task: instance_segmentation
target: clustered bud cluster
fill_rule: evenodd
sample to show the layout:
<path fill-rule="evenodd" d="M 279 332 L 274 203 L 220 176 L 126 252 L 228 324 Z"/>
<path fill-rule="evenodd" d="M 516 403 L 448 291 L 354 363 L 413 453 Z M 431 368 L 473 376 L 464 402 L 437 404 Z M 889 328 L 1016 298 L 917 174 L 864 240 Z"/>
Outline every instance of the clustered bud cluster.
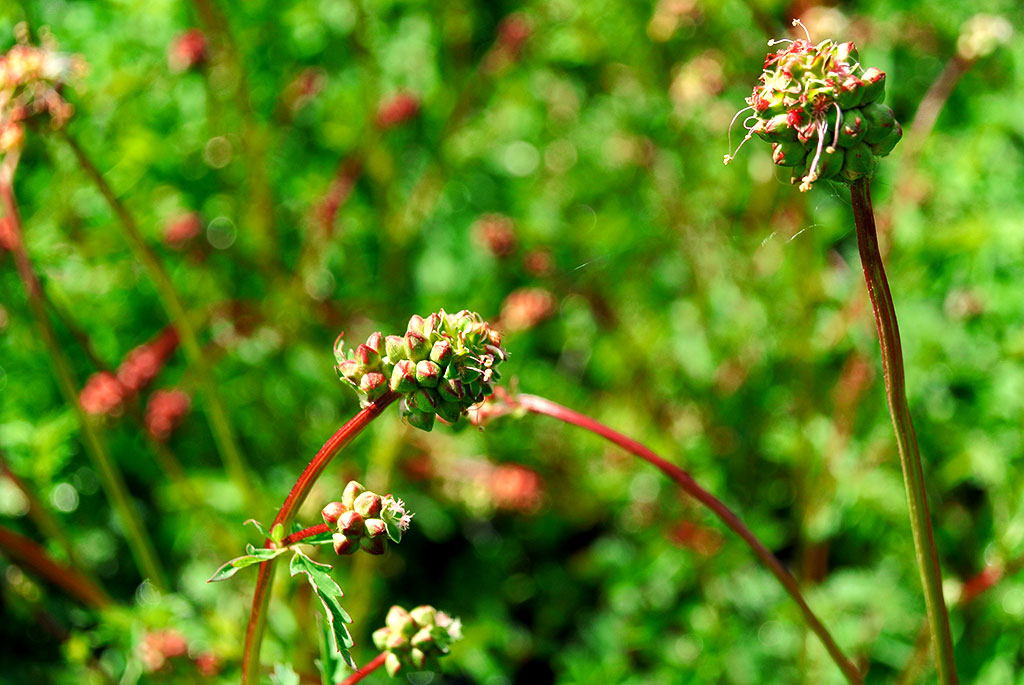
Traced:
<path fill-rule="evenodd" d="M 807 191 L 819 179 L 834 179 L 849 183 L 872 174 L 878 158 L 888 155 L 902 136 L 902 129 L 890 108 L 884 105 L 885 73 L 874 67 L 863 68 L 854 43 L 836 43 L 828 39 L 814 46 L 809 40 L 771 41 L 769 45 L 787 41 L 790 47 L 768 55 L 759 81 L 746 101 L 749 106 L 740 112 L 754 111 L 744 122 L 747 133 L 739 147 L 755 134 L 772 144 L 773 160 L 777 165 L 792 168 L 792 183 L 800 182 L 800 191 Z M 724 158 L 727 165 L 734 157 L 731 153 Z"/>
<path fill-rule="evenodd" d="M 81 75 L 85 69 L 84 62 L 80 58 L 58 52 L 51 46 L 34 46 L 19 42 L 0 58 L 0 154 L 20 149 L 24 139 L 24 122 L 35 115 L 48 115 L 53 128 L 60 128 L 73 114 L 73 107 L 61 96 L 60 91 L 63 84 Z"/>
<path fill-rule="evenodd" d="M 442 310 L 425 318 L 416 315 L 411 318 L 404 336 L 384 336 L 379 331 L 370 335 L 366 343 L 344 354 L 341 336 L 335 344 L 336 369 L 340 378 L 354 387 L 364 404 L 371 403 L 390 390 L 402 394 L 401 412 L 412 426 L 427 431 L 432 430 L 436 415 L 448 423 L 455 423 L 474 405 L 493 393 L 493 385 L 500 377 L 497 367 L 508 357 L 501 345 L 500 334 L 489 326 L 480 315 L 466 310 L 451 315 Z"/>
<path fill-rule="evenodd" d="M 461 620 L 453 618 L 429 605 L 422 605 L 410 611 L 396 605 L 389 610 L 385 621 L 386 625 L 373 633 L 372 638 L 376 647 L 386 653 L 385 666 L 388 673 L 393 677 L 403 668 L 410 668 L 414 670 L 438 670 L 438 657 L 448 654 L 450 644 L 461 638 Z"/>
<path fill-rule="evenodd" d="M 105 371 L 94 373 L 87 381 L 80 394 L 80 402 L 85 412 L 94 415 L 120 415 L 123 404 L 137 395 L 152 383 L 179 345 L 179 337 L 175 328 L 169 325 L 156 338 L 131 350 L 124 358 L 116 370 L 116 375 Z M 187 411 L 187 406 L 181 413 L 180 419 Z"/>
<path fill-rule="evenodd" d="M 336 525 L 337 531 L 333 536 L 334 551 L 340 555 L 351 555 L 361 548 L 370 554 L 379 555 L 386 552 L 388 538 L 397 543 L 410 524 L 413 514 L 406 512 L 403 502 L 389 494 L 382 496 L 368 490 L 357 481 L 350 481 L 344 489 L 341 501 L 330 502 L 321 510 L 322 517 L 327 525 Z"/>

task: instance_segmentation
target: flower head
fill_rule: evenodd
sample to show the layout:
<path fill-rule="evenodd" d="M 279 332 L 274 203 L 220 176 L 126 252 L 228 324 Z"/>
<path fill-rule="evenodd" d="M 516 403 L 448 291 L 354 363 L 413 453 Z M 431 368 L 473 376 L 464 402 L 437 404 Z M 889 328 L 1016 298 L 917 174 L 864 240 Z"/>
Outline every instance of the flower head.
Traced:
<path fill-rule="evenodd" d="M 789 44 L 785 48 L 767 55 L 759 81 L 746 101 L 749 106 L 737 113 L 733 121 L 745 112 L 751 112 L 743 122 L 747 132 L 736 151 L 755 134 L 772 144 L 774 163 L 793 168 L 792 182 L 800 182 L 800 191 L 807 191 L 819 179 L 835 179 L 849 183 L 873 173 L 876 159 L 888 155 L 902 136 L 902 128 L 896 121 L 891 109 L 882 104 L 884 97 L 885 73 L 873 67 L 864 69 L 854 43 L 838 43 L 828 40 L 813 45 L 808 34 L 807 40 L 772 40 L 768 45 Z M 734 158 L 734 152 L 725 156 L 726 165 Z"/>

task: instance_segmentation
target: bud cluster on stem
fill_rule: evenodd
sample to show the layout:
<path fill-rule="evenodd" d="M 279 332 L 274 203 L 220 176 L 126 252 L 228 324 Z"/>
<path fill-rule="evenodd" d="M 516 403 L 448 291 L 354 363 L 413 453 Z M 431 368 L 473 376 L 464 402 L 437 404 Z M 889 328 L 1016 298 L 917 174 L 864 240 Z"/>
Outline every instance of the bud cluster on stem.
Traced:
<path fill-rule="evenodd" d="M 397 543 L 410 524 L 413 514 L 407 512 L 403 502 L 389 494 L 382 496 L 368 490 L 354 479 L 345 486 L 341 500 L 331 502 L 322 509 L 321 514 L 326 524 L 336 526 L 336 531 L 333 535 L 333 548 L 338 555 L 354 554 L 360 548 L 371 554 L 378 555 L 385 553 L 388 538 Z"/>
<path fill-rule="evenodd" d="M 375 646 L 386 654 L 384 664 L 389 675 L 393 677 L 404 668 L 415 670 L 439 670 L 438 659 L 449 653 L 450 644 L 461 638 L 461 621 L 428 605 L 421 605 L 409 611 L 396 605 L 391 607 L 386 617 L 385 626 L 375 631 L 372 637 Z"/>

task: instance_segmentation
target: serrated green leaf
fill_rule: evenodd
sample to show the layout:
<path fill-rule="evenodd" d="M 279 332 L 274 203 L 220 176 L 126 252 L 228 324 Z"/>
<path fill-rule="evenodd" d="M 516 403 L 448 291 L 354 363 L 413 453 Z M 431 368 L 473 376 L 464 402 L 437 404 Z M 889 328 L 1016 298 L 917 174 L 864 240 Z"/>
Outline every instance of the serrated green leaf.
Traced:
<path fill-rule="evenodd" d="M 314 589 L 330 596 L 343 597 L 344 593 L 329 573 L 332 569 L 331 565 L 315 562 L 299 550 L 296 549 L 289 566 L 289 571 L 292 577 L 299 573 L 306 573 L 310 583 Z"/>

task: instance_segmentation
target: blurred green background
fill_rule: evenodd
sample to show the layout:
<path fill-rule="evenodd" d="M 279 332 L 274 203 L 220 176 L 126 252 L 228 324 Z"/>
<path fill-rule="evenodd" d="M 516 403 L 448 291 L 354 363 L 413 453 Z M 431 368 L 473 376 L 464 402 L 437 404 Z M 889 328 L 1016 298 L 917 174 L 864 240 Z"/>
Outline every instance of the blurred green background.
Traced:
<path fill-rule="evenodd" d="M 800 16 L 815 39 L 855 40 L 865 63 L 888 72 L 887 98 L 908 134 L 879 170 L 873 187 L 903 339 L 910 403 L 923 453 L 962 679 L 971 683 L 1024 683 L 1024 576 L 1012 574 L 1024 549 L 1024 229 L 1024 42 L 990 30 L 1024 23 L 1020 2 L 872 1 L 827 5 L 801 0 L 451 2 L 335 0 L 0 1 L 0 42 L 13 46 L 16 23 L 84 58 L 90 71 L 63 94 L 77 109 L 67 127 L 135 217 L 193 315 L 255 488 L 241 493 L 225 475 L 207 423 L 196 373 L 177 350 L 148 389 L 95 423 L 119 466 L 173 586 L 166 594 L 143 581 L 86 453 L 76 417 L 62 397 L 9 252 L 0 254 L 0 525 L 37 541 L 61 564 L 70 551 L 115 601 L 103 612 L 84 607 L 25 567 L 1 558 L 0 682 L 236 682 L 255 571 L 214 586 L 204 582 L 218 565 L 259 539 L 245 518 L 269 523 L 303 464 L 359 405 L 332 370 L 334 337 L 400 332 L 411 313 L 474 308 L 506 332 L 506 383 L 584 411 L 650 445 L 727 502 L 799 577 L 811 604 L 873 682 L 893 682 L 911 659 L 925 612 L 846 188 L 823 184 L 801 195 L 756 139 L 726 168 L 728 126 L 760 72 L 769 38 L 791 35 L 790 20 Z M 502 418 L 485 429 L 414 431 L 391 410 L 334 462 L 299 517 L 309 526 L 350 477 L 404 498 L 417 517 L 403 543 L 383 557 L 338 558 L 321 546 L 317 558 L 336 565 L 361 663 L 376 655 L 368 637 L 392 604 L 431 603 L 463 618 L 465 638 L 445 661 L 446 675 L 410 674 L 412 683 L 834 683 L 841 677 L 780 587 L 743 545 L 653 469 L 591 436 L 543 417 Z M 169 325 L 152 283 L 129 250 L 115 216 L 61 138 L 31 129 L 15 182 L 28 250 L 50 303 L 50 316 L 79 386 Z M 263 660 L 291 664 L 306 682 L 317 682 L 318 616 L 307 589 L 278 572 Z M 154 389 L 180 388 L 193 396 L 192 411 L 160 449 L 137 421 Z M 957 606 L 961 584 L 987 568 L 1006 577 L 975 600 Z M 935 125 L 910 126 L 927 90 L 944 79 L 952 92 L 934 102 Z M 187 654 L 153 656 L 171 638 L 185 640 Z M 934 678 L 926 662 L 910 670 L 907 683 Z M 47 514 L 32 516 L 25 490 L 35 494 Z M 980 11 L 1001 16 L 990 23 L 965 23 Z M 167 459 L 182 465 L 180 478 L 167 476 Z"/>

